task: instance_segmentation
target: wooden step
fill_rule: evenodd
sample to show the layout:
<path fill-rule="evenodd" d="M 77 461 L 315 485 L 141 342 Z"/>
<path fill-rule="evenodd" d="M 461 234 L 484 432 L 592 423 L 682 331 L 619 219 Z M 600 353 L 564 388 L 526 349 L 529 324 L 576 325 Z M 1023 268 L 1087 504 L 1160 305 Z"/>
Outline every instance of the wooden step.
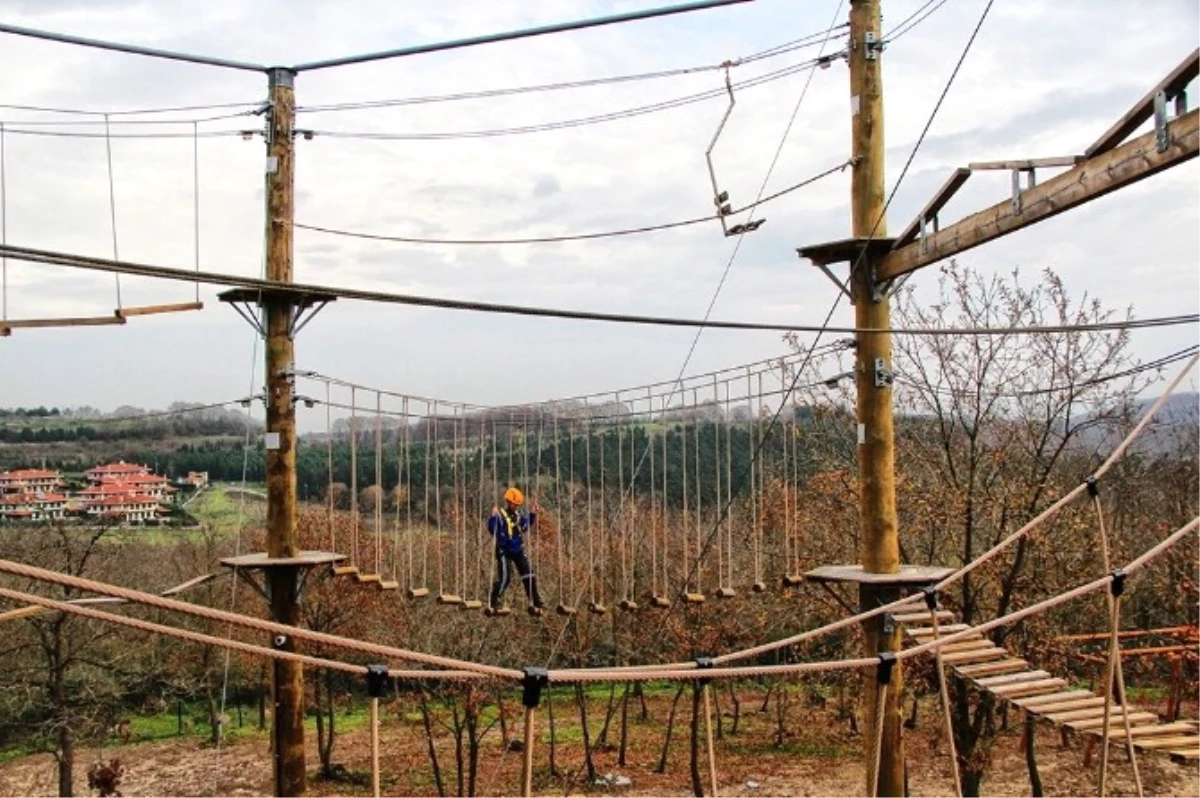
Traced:
<path fill-rule="evenodd" d="M 1067 686 L 1066 680 L 1061 678 L 1049 678 L 1001 686 L 989 691 L 1001 697 L 1014 697 L 1050 693 Z"/>
<path fill-rule="evenodd" d="M 1098 706 L 1103 707 L 1105 698 L 1097 696 L 1088 696 L 1081 698 L 1042 704 L 1033 707 L 1025 708 L 1025 711 L 1049 717 L 1058 713 L 1093 708 Z"/>
<path fill-rule="evenodd" d="M 915 638 L 932 638 L 934 634 L 934 629 L 930 626 L 914 626 L 905 628 L 905 632 L 909 635 Z M 939 626 L 938 632 L 941 637 L 949 636 L 951 634 L 966 631 L 972 628 L 968 625 L 960 623 L 955 623 Z"/>
<path fill-rule="evenodd" d="M 981 638 L 973 640 L 963 640 L 947 644 L 941 647 L 941 651 L 943 656 L 955 653 L 993 648 L 994 644 L 989 640 Z"/>
<path fill-rule="evenodd" d="M 1053 675 L 1043 670 L 1029 670 L 1024 672 L 976 679 L 977 684 L 988 689 L 1014 683 L 1042 679 L 1052 678 Z"/>
<path fill-rule="evenodd" d="M 1167 751 L 1172 758 L 1177 761 L 1192 761 L 1200 758 L 1200 748 L 1194 747 L 1190 748 Z"/>
<path fill-rule="evenodd" d="M 379 588 L 386 591 L 395 590 L 399 589 L 399 582 L 394 580 L 381 580 L 378 584 Z"/>
<path fill-rule="evenodd" d="M 1135 737 L 1184 734 L 1196 734 L 1197 728 L 1194 723 L 1184 722 L 1176 722 L 1159 725 L 1136 727 L 1131 729 L 1131 733 Z M 1123 739 L 1126 731 L 1122 728 L 1118 731 L 1110 732 L 1110 737 Z"/>
<path fill-rule="evenodd" d="M 335 576 L 350 576 L 357 575 L 359 571 L 358 567 L 353 565 L 346 565 L 342 566 L 333 566 L 333 572 Z"/>
<path fill-rule="evenodd" d="M 1193 736 L 1169 736 L 1162 737 L 1134 738 L 1135 745 L 1139 748 L 1150 750 L 1163 749 L 1189 749 L 1195 747 L 1200 750 L 1200 738 Z"/>
<path fill-rule="evenodd" d="M 1050 720 L 1059 723 L 1068 723 L 1076 721 L 1098 718 L 1102 719 L 1104 714 L 1104 707 L 1102 702 L 1100 706 L 1093 706 L 1053 713 L 1038 713 Z M 1121 719 L 1124 714 L 1124 709 L 1119 706 L 1113 706 L 1110 711 L 1110 718 Z"/>
<path fill-rule="evenodd" d="M 429 588 L 425 587 L 413 587 L 408 590 L 407 594 L 410 599 L 415 599 L 428 597 L 430 594 Z"/>
<path fill-rule="evenodd" d="M 382 579 L 381 575 L 376 573 L 355 573 L 355 579 L 360 583 L 380 583 Z"/>
<path fill-rule="evenodd" d="M 1065 723 L 1068 727 L 1081 731 L 1092 731 L 1099 734 L 1103 726 L 1103 717 Z M 1131 725 L 1141 725 L 1156 724 L 1159 718 L 1156 714 L 1148 712 L 1133 712 L 1127 716 Z M 1123 717 L 1110 718 L 1110 733 L 1118 728 L 1123 729 L 1124 723 Z"/>
<path fill-rule="evenodd" d="M 1070 690 L 1053 694 L 1028 697 L 1013 700 L 1014 704 L 1021 708 L 1036 712 L 1039 711 L 1039 707 L 1062 701 L 1067 701 L 1098 697 L 1094 693 L 1084 690 Z"/>
<path fill-rule="evenodd" d="M 1006 658 L 1008 655 L 1006 650 L 994 646 L 993 648 L 976 650 L 950 654 L 943 656 L 943 663 L 950 665 L 954 665 L 962 663 L 973 663 L 997 660 Z"/>
<path fill-rule="evenodd" d="M 1029 664 L 1026 660 L 1018 658 L 1011 658 L 1003 660 L 975 665 L 962 665 L 955 668 L 956 673 L 963 677 L 973 679 L 988 676 L 1020 671 L 1028 668 Z"/>
<path fill-rule="evenodd" d="M 893 616 L 893 620 L 898 623 L 906 625 L 911 624 L 919 624 L 923 625 L 931 621 L 931 614 L 927 611 L 914 611 L 895 614 Z M 935 613 L 940 624 L 944 621 L 954 621 L 956 617 L 955 613 L 945 610 L 939 610 Z"/>

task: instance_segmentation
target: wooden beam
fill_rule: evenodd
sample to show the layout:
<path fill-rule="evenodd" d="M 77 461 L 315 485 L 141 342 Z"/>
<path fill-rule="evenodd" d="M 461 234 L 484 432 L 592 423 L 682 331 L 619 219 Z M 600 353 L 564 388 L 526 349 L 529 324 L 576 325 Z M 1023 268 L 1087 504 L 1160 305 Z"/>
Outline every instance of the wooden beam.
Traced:
<path fill-rule="evenodd" d="M 1200 48 L 1197 48 L 1174 69 L 1169 75 L 1142 98 L 1119 120 L 1085 151 L 1085 157 L 1092 158 L 1111 150 L 1127 139 L 1138 127 L 1152 116 L 1155 96 L 1161 91 L 1169 97 L 1179 94 L 1200 72 Z"/>
<path fill-rule="evenodd" d="M 13 329 L 66 327 L 91 326 L 120 325 L 125 324 L 125 319 L 115 316 L 108 316 L 67 318 L 26 319 L 8 319 L 4 321 L 4 326 Z"/>
<path fill-rule="evenodd" d="M 977 171 L 986 170 L 1027 170 L 1041 168 L 1074 167 L 1086 159 L 1082 156 L 1062 156 L 1033 159 L 974 162 L 969 164 L 969 169 Z"/>
<path fill-rule="evenodd" d="M 951 176 L 895 241 L 892 248 L 896 249 L 914 240 L 918 235 L 922 220 L 932 220 L 966 182 L 971 174 L 971 169 L 959 167 Z"/>
<path fill-rule="evenodd" d="M 1014 213 L 1011 198 L 975 214 L 925 238 L 923 248 L 920 242 L 913 242 L 884 256 L 877 266 L 876 280 L 881 282 L 898 277 L 996 239 L 1032 224 L 1078 206 L 1196 157 L 1200 135 L 1197 110 L 1172 120 L 1167 127 L 1172 142 L 1165 152 L 1158 152 L 1152 131 L 1022 192 L 1021 213 Z"/>
<path fill-rule="evenodd" d="M 204 306 L 202 302 L 189 302 L 187 303 L 163 304 L 155 305 L 127 307 L 117 309 L 116 316 L 127 317 L 202 310 Z"/>

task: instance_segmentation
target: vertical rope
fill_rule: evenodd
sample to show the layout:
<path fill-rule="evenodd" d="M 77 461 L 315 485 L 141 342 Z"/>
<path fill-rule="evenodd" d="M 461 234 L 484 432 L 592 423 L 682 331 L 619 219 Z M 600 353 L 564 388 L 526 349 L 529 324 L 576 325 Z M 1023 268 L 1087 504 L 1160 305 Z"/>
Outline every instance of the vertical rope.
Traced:
<path fill-rule="evenodd" d="M 711 683 L 704 682 L 701 687 L 702 692 L 706 743 L 712 795 L 718 797 L 718 780 L 714 740 L 713 740 L 711 701 L 710 695 Z"/>
<path fill-rule="evenodd" d="M 1110 613 L 1110 624 L 1111 630 L 1108 668 L 1105 691 L 1106 701 L 1103 721 L 1101 766 L 1099 795 L 1104 796 L 1106 790 L 1109 728 L 1109 715 L 1112 702 L 1114 679 L 1115 673 L 1116 687 L 1120 694 L 1122 705 L 1122 716 L 1126 747 L 1132 768 L 1139 797 L 1143 796 L 1144 792 L 1132 732 L 1120 653 L 1119 631 L 1121 597 L 1110 590 L 1106 595 Z M 1112 569 L 1110 543 L 1104 514 L 1095 481 L 1090 481 L 1089 486 L 1098 522 L 1104 570 L 1108 574 Z"/>
<path fill-rule="evenodd" d="M 430 402 L 426 400 L 423 435 L 424 439 L 423 465 L 424 469 L 423 489 L 424 501 L 422 548 L 422 586 L 427 587 L 429 583 L 429 541 L 430 537 L 429 524 L 432 517 L 429 504 L 430 492 L 430 465 L 432 412 Z"/>
<path fill-rule="evenodd" d="M 438 403 L 434 399 L 432 420 L 433 442 L 432 452 L 427 450 L 427 457 L 434 458 L 434 489 L 435 511 L 435 527 L 437 534 L 437 560 L 439 596 L 446 596 L 444 573 L 444 534 L 442 522 L 442 507 L 440 485 L 440 440 L 438 432 Z"/>
<path fill-rule="evenodd" d="M 588 585 L 591 603 L 596 604 L 595 573 L 595 556 L 592 485 L 591 468 L 591 420 L 585 416 L 585 452 L 587 495 L 586 494 L 587 506 L 588 561 Z M 585 413 L 587 412 L 585 399 Z"/>
<path fill-rule="evenodd" d="M 680 434 L 681 456 L 681 497 L 682 501 L 681 528 L 682 561 L 684 578 L 683 583 L 683 593 L 691 592 L 691 583 L 692 571 L 689 563 L 690 533 L 688 491 L 689 478 L 688 473 L 687 441 L 688 435 L 686 407 L 686 395 L 681 393 L 681 417 Z"/>
<path fill-rule="evenodd" d="M 662 481 L 661 524 L 662 546 L 662 597 L 667 598 L 670 594 L 669 571 L 669 524 L 668 467 L 669 463 L 668 450 L 669 427 L 667 425 L 667 398 L 663 397 L 662 401 L 663 435 L 662 446 L 663 476 Z"/>
<path fill-rule="evenodd" d="M 113 248 L 113 261 L 119 260 L 116 219 L 115 198 L 115 188 L 113 166 L 110 123 L 109 113 L 104 113 L 104 120 L 109 195 L 110 203 L 110 223 Z M 120 311 L 122 306 L 120 278 L 120 274 L 114 274 L 116 289 L 117 310 Z"/>
<path fill-rule="evenodd" d="M 4 122 L 0 122 L 0 244 L 7 245 L 7 188 L 6 165 L 6 139 Z M 0 319 L 7 319 L 7 257 L 3 255 L 0 259 Z"/>
<path fill-rule="evenodd" d="M 792 531 L 792 544 L 793 562 L 791 573 L 798 576 L 802 572 L 801 563 L 801 534 L 797 517 L 799 496 L 799 428 L 796 422 L 795 423 L 794 406 L 790 412 L 793 420 L 790 429 L 789 441 L 791 446 L 791 461 L 792 465 L 791 480 L 791 488 L 792 504 L 789 519 Z"/>
<path fill-rule="evenodd" d="M 962 798 L 961 778 L 959 768 L 949 696 L 943 656 L 943 647 L 937 647 L 936 652 L 936 665 L 938 680 L 939 692 L 946 729 L 949 752 L 952 768 L 956 796 Z M 934 640 L 940 639 L 939 621 L 936 607 L 930 610 L 932 628 Z"/>
<path fill-rule="evenodd" d="M 350 445 L 351 461 L 351 473 L 350 494 L 352 533 L 352 563 L 356 566 L 360 565 L 359 536 L 359 522 L 357 480 L 358 473 L 357 464 L 357 428 L 356 405 L 356 389 L 351 387 Z"/>
<path fill-rule="evenodd" d="M 758 411 L 752 398 L 752 376 L 749 367 L 747 373 L 747 394 L 749 406 L 749 423 L 748 428 L 750 471 L 750 496 L 752 531 L 753 563 L 754 581 L 756 585 L 762 582 L 761 544 L 759 520 L 758 471 L 756 453 L 759 447 L 757 422 L 758 412 L 761 408 L 761 388 L 759 394 Z M 761 373 L 759 379 L 761 387 Z"/>
<path fill-rule="evenodd" d="M 658 587 L 658 566 L 657 561 L 658 539 L 658 516 L 656 484 L 655 446 L 653 436 L 648 425 L 646 433 L 650 472 L 650 513 L 651 587 L 650 592 L 652 597 L 659 596 Z M 647 394 L 648 420 L 653 421 L 653 400 L 651 388 L 647 387 Z"/>
<path fill-rule="evenodd" d="M 391 548 L 391 581 L 399 584 L 400 534 L 400 524 L 401 508 L 399 498 L 403 483 L 403 467 L 401 434 L 398 428 L 395 435 L 397 462 L 397 472 L 395 488 L 391 491 L 393 500 L 395 504 L 395 514 L 393 518 L 393 524 Z M 407 427 L 407 414 L 402 414 L 403 422 Z"/>
<path fill-rule="evenodd" d="M 334 482 L 333 473 L 333 432 L 332 432 L 330 384 L 327 380 L 325 384 L 326 394 L 325 400 L 327 427 L 327 466 L 328 472 L 327 495 L 327 518 L 331 552 L 337 552 L 335 530 L 333 486 Z"/>
<path fill-rule="evenodd" d="M 703 593 L 702 552 L 702 493 L 700 447 L 700 433 L 701 421 L 698 400 L 698 390 L 693 388 L 693 413 L 695 417 L 694 432 L 694 445 L 695 497 L 695 530 L 696 534 L 695 557 L 695 585 L 698 593 Z"/>
<path fill-rule="evenodd" d="M 481 595 L 488 587 L 483 576 L 483 552 L 485 548 L 483 544 L 487 534 L 488 505 L 487 500 L 487 473 L 486 468 L 487 440 L 485 436 L 485 421 L 481 415 L 479 421 L 479 479 L 477 488 L 478 494 L 478 516 L 484 527 L 479 530 L 480 536 L 475 542 L 475 565 L 472 580 L 473 591 L 477 595 Z"/>
<path fill-rule="evenodd" d="M 376 406 L 375 443 L 375 489 L 376 499 L 374 509 L 375 540 L 374 573 L 378 575 L 382 573 L 383 524 L 382 509 L 384 500 L 382 462 L 382 420 L 381 393 L 376 390 L 377 398 Z"/>
<path fill-rule="evenodd" d="M 619 504 L 617 510 L 617 516 L 619 523 L 617 532 L 620 550 L 621 586 L 621 599 L 627 599 L 633 598 L 627 594 L 628 574 L 627 548 L 629 529 L 625 515 L 624 450 L 624 432 L 623 409 L 620 402 L 620 395 L 618 391 L 614 396 L 618 406 L 617 412 L 618 476 Z"/>
<path fill-rule="evenodd" d="M 602 425 L 598 438 L 600 479 L 599 490 L 599 532 L 598 555 L 600 571 L 599 588 L 598 592 L 600 604 L 606 604 L 607 595 L 606 591 L 608 574 L 607 565 L 608 538 L 610 533 L 606 497 L 606 471 L 605 440 L 607 436 L 607 429 Z"/>
<path fill-rule="evenodd" d="M 463 527 L 463 514 L 459 503 L 460 491 L 460 469 L 459 464 L 460 428 L 458 408 L 455 408 L 452 420 L 451 449 L 451 473 L 452 479 L 451 500 L 454 516 L 451 537 L 451 552 L 454 586 L 454 594 L 460 597 L 464 597 L 462 575 L 460 568 L 460 552 L 464 540 Z"/>
<path fill-rule="evenodd" d="M 792 514 L 790 506 L 788 451 L 789 427 L 788 419 L 784 415 L 783 403 L 786 397 L 787 382 L 786 375 L 786 366 L 781 364 L 781 400 L 780 417 L 782 421 L 780 425 L 782 464 L 782 479 L 784 518 L 783 518 L 784 558 L 783 570 L 785 578 L 792 574 L 792 559 L 791 520 Z"/>
<path fill-rule="evenodd" d="M 534 491 L 534 501 L 536 502 L 542 493 L 541 486 L 541 475 L 542 471 L 541 464 L 544 439 L 544 415 L 539 411 L 538 416 L 538 427 L 536 435 L 536 449 L 534 455 L 534 475 L 533 479 Z M 530 534 L 530 545 L 531 561 L 533 573 L 537 575 L 539 571 L 540 534 Z M 531 533 L 538 531 L 531 527 Z"/>
<path fill-rule="evenodd" d="M 198 123 L 193 120 L 193 193 L 194 215 L 194 251 L 195 269 L 199 274 L 200 268 L 200 209 Z M 199 280 L 195 284 L 195 302 L 200 302 L 200 295 Z"/>
<path fill-rule="evenodd" d="M 558 584 L 559 605 L 566 607 L 564 585 L 566 578 L 564 567 L 566 548 L 564 539 L 568 524 L 573 538 L 575 532 L 574 511 L 574 493 L 575 471 L 574 442 L 574 424 L 569 418 L 567 423 L 568 441 L 568 467 L 569 475 L 566 495 L 567 499 L 567 510 L 565 522 L 560 525 L 558 539 L 559 563 Z M 562 485 L 560 477 L 559 488 Z"/>
<path fill-rule="evenodd" d="M 715 538 L 717 554 L 717 586 L 718 592 L 726 586 L 724 579 L 726 566 L 721 537 L 722 528 L 724 524 L 724 514 L 721 509 L 723 499 L 722 484 L 721 451 L 721 441 L 720 428 L 718 422 L 720 415 L 720 403 L 718 383 L 715 373 L 713 379 L 713 397 L 714 419 L 713 427 L 714 447 L 714 457 L 713 464 L 715 497 L 714 506 L 717 516 L 717 526 L 715 530 Z"/>
<path fill-rule="evenodd" d="M 726 438 L 726 457 L 725 461 L 726 469 L 726 498 L 724 507 L 728 510 L 732 510 L 733 500 L 733 472 L 732 463 L 733 441 L 733 422 L 731 410 L 730 381 L 726 379 L 725 384 L 726 397 L 724 422 Z M 728 570 L 726 585 L 732 588 L 734 583 L 733 532 L 733 526 L 730 518 L 725 518 L 726 546 L 726 563 Z"/>

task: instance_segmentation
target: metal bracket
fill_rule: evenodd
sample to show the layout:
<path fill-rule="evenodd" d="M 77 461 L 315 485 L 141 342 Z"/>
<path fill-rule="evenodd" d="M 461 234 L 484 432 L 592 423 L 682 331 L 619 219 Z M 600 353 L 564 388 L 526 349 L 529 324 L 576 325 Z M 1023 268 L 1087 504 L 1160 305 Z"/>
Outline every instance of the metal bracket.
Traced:
<path fill-rule="evenodd" d="M 877 59 L 878 55 L 883 52 L 884 48 L 883 42 L 879 40 L 877 34 L 871 30 L 864 33 L 864 59 L 868 61 L 873 61 Z"/>
<path fill-rule="evenodd" d="M 298 305 L 293 308 L 289 318 L 288 333 L 288 338 L 292 340 L 320 311 L 328 305 L 330 300 L 320 300 L 314 305 L 307 308 L 303 305 Z"/>
<path fill-rule="evenodd" d="M 1170 143 L 1170 138 L 1168 129 L 1167 98 L 1165 91 L 1158 91 L 1154 97 L 1153 107 L 1156 141 L 1156 150 L 1161 153 L 1167 150 Z"/>
<path fill-rule="evenodd" d="M 1015 215 L 1019 215 L 1022 211 L 1022 195 L 1023 191 L 1033 188 L 1036 184 L 1036 174 L 1035 169 L 1031 168 L 1012 169 L 1012 210 Z M 1026 185 L 1022 188 L 1021 173 L 1027 174 L 1027 180 Z"/>
<path fill-rule="evenodd" d="M 815 264 L 834 284 L 850 301 L 852 305 L 854 301 L 850 291 L 844 283 L 831 271 L 827 265 L 819 262 Z"/>
<path fill-rule="evenodd" d="M 889 612 L 883 613 L 881 626 L 883 634 L 888 635 L 892 634 L 895 630 L 896 627 L 894 615 Z"/>
<path fill-rule="evenodd" d="M 258 332 L 261 337 L 265 339 L 267 334 L 256 308 L 248 301 L 242 301 L 240 302 L 230 302 L 231 307 Z"/>
<path fill-rule="evenodd" d="M 891 387 L 894 381 L 894 375 L 891 371 L 887 369 L 884 358 L 876 358 L 874 361 L 874 384 L 876 388 Z"/>
<path fill-rule="evenodd" d="M 721 133 L 732 113 L 736 102 L 729 74 L 729 68 L 734 62 L 726 61 L 723 65 L 725 69 L 725 84 L 729 99 L 729 103 L 705 154 L 713 192 L 713 199 L 718 220 L 726 237 L 731 237 L 755 231 L 764 223 L 766 219 L 759 219 L 728 226 L 725 218 L 733 213 L 729 192 L 720 190 L 715 173 L 712 154 Z"/>
<path fill-rule="evenodd" d="M 263 582 L 260 584 L 248 570 L 235 568 L 234 572 L 237 577 L 241 579 L 249 585 L 270 604 L 269 582 L 264 578 Z"/>

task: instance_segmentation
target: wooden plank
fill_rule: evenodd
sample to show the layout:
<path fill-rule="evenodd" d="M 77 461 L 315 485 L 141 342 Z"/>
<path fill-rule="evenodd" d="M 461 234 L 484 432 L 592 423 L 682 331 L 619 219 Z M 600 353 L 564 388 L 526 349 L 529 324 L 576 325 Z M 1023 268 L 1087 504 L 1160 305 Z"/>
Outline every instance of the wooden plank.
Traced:
<path fill-rule="evenodd" d="M 989 691 L 1001 697 L 1012 697 L 1048 693 L 1066 686 L 1068 682 L 1061 678 L 1049 678 L 1008 685 L 1004 685 L 994 688 L 990 688 Z"/>
<path fill-rule="evenodd" d="M 898 623 L 905 624 L 914 624 L 930 622 L 932 616 L 928 611 L 920 612 L 902 613 L 893 615 L 893 620 Z M 953 621 L 956 617 L 955 613 L 945 610 L 937 610 L 936 614 L 938 621 Z"/>
<path fill-rule="evenodd" d="M 222 574 L 214 573 L 207 573 L 165 590 L 160 595 L 166 597 L 173 596 L 188 589 L 210 581 Z"/>
<path fill-rule="evenodd" d="M 1163 738 L 1156 737 L 1142 738 L 1135 738 L 1135 745 L 1139 748 L 1150 750 L 1161 749 L 1176 749 L 1189 748 L 1193 746 L 1200 750 L 1200 737 L 1192 736 L 1170 736 Z"/>
<path fill-rule="evenodd" d="M 948 624 L 944 626 L 940 626 L 938 631 L 941 636 L 948 636 L 951 634 L 968 630 L 972 627 L 966 624 L 959 623 L 957 624 Z M 905 629 L 906 633 L 914 637 L 927 637 L 932 638 L 934 631 L 932 627 L 910 627 Z"/>
<path fill-rule="evenodd" d="M 133 317 L 138 316 L 202 310 L 204 306 L 202 302 L 189 302 L 185 303 L 164 304 L 118 308 L 116 314 L 121 317 Z"/>
<path fill-rule="evenodd" d="M 1054 713 L 1047 713 L 1037 712 L 1049 720 L 1059 723 L 1066 723 L 1093 718 L 1102 718 L 1104 713 L 1103 701 L 1100 706 L 1091 707 Z M 1113 706 L 1109 712 L 1110 718 L 1120 719 L 1126 712 L 1127 708 L 1119 706 Z M 1141 711 L 1133 708 L 1130 713 Z"/>
<path fill-rule="evenodd" d="M 975 680 L 977 684 L 988 689 L 1008 684 L 1026 681 L 1031 681 L 1049 678 L 1053 678 L 1051 674 L 1043 670 L 1029 670 L 1024 672 L 981 678 Z"/>
<path fill-rule="evenodd" d="M 109 316 L 62 318 L 28 319 L 7 319 L 3 322 L 5 327 L 13 329 L 93 326 L 122 325 L 126 323 L 123 318 L 114 315 Z"/>
<path fill-rule="evenodd" d="M 1200 749 L 1194 748 L 1187 748 L 1189 749 L 1171 750 L 1168 752 L 1173 759 L 1182 760 L 1191 760 L 1200 759 Z"/>
<path fill-rule="evenodd" d="M 1099 733 L 1103 723 L 1103 718 L 1069 722 L 1064 724 L 1069 727 L 1081 731 L 1092 731 Z M 1154 724 L 1158 723 L 1158 715 L 1148 712 L 1134 712 L 1126 716 L 1131 725 L 1136 724 L 1141 725 Z M 1125 720 L 1119 717 L 1114 720 L 1110 717 L 1110 725 L 1111 729 L 1122 728 Z"/>
<path fill-rule="evenodd" d="M 930 200 L 922 210 L 893 243 L 892 248 L 896 249 L 914 240 L 919 232 L 922 219 L 930 220 L 937 215 L 968 179 L 971 174 L 971 169 L 959 167 L 955 170 L 950 177 Z"/>
<path fill-rule="evenodd" d="M 985 649 L 989 649 L 995 647 L 993 643 L 989 640 L 983 638 L 976 640 L 962 640 L 942 646 L 941 650 L 944 655 L 955 653 Z"/>
<path fill-rule="evenodd" d="M 1029 225 L 1071 209 L 1194 158 L 1200 150 L 1200 114 L 1193 110 L 1171 121 L 1169 128 L 1171 144 L 1165 152 L 1158 152 L 1153 131 L 1102 154 L 1023 192 L 1021 213 L 1014 213 L 1011 198 L 969 216 L 925 238 L 924 250 L 919 242 L 910 243 L 885 255 L 877 266 L 876 281 L 883 282 L 914 271 L 1021 229 Z"/>
<path fill-rule="evenodd" d="M 1045 168 L 1072 167 L 1086 159 L 1082 156 L 1062 156 L 1019 160 L 1008 160 L 981 162 L 974 162 L 969 164 L 969 170 L 1025 170 Z"/>
<path fill-rule="evenodd" d="M 1162 81 L 1144 96 L 1095 142 L 1085 150 L 1085 157 L 1092 158 L 1109 151 L 1121 143 L 1143 123 L 1153 116 L 1154 99 L 1158 92 L 1163 91 L 1170 97 L 1185 87 L 1200 72 L 1200 48 L 1197 48 L 1186 58 Z"/>
<path fill-rule="evenodd" d="M 1030 665 L 1027 661 L 1017 658 L 1013 658 L 1004 660 L 974 665 L 961 665 L 955 667 L 956 674 L 965 678 L 974 678 L 1018 671 L 1025 669 Z"/>
<path fill-rule="evenodd" d="M 380 583 L 382 579 L 381 575 L 376 573 L 360 573 L 355 573 L 355 579 L 360 583 Z"/>
<path fill-rule="evenodd" d="M 1105 701 L 1103 697 L 1095 696 L 1066 701 L 1045 703 L 1025 709 L 1030 712 L 1048 717 L 1055 714 L 1070 711 L 1074 711 L 1096 707 L 1102 707 Z"/>
<path fill-rule="evenodd" d="M 1073 700 L 1088 697 L 1096 697 L 1094 693 L 1084 690 L 1069 690 L 1055 694 L 1023 698 L 1013 700 L 1014 704 L 1022 708 L 1036 711 L 1037 706 L 1060 701 Z"/>
<path fill-rule="evenodd" d="M 996 647 L 991 649 L 984 649 L 944 655 L 943 659 L 943 663 L 953 665 L 963 663 L 967 663 L 982 662 L 1004 658 L 1008 656 L 1008 652 L 1001 648 Z"/>
<path fill-rule="evenodd" d="M 1187 722 L 1175 722 L 1165 724 L 1132 728 L 1131 732 L 1134 737 L 1151 736 L 1184 733 L 1197 734 L 1196 724 Z M 1116 732 L 1110 732 L 1110 737 L 1123 739 L 1126 733 L 1123 728 Z"/>

